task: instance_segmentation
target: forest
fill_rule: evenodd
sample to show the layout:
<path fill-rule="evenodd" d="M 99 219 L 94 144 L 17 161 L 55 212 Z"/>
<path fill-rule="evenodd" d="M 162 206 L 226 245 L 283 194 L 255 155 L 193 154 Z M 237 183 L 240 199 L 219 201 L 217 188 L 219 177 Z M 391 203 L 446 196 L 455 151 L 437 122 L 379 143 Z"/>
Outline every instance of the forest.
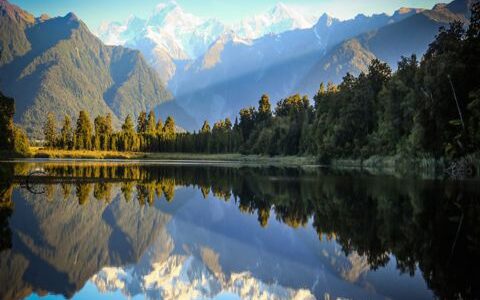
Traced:
<path fill-rule="evenodd" d="M 212 153 L 232 153 L 274 155 L 314 155 L 324 162 L 338 158 L 366 158 L 376 155 L 398 155 L 408 157 L 423 157 L 455 159 L 478 151 L 480 142 L 480 4 L 475 4 L 472 9 L 471 19 L 468 26 L 459 22 L 451 23 L 448 28 L 441 28 L 421 60 L 414 55 L 401 58 L 394 73 L 387 64 L 376 59 L 371 62 L 368 71 L 357 76 L 347 73 L 340 84 L 322 83 L 313 99 L 297 94 L 280 100 L 273 109 L 268 95 L 261 95 L 258 107 L 243 108 L 233 123 L 229 118 L 217 122 L 211 126 L 206 120 L 199 132 L 187 133 L 177 132 L 173 117 L 168 117 L 164 122 L 156 120 L 154 112 L 142 112 L 136 121 L 128 115 L 118 133 L 113 130 L 111 116 L 97 116 L 92 123 L 88 114 L 82 110 L 74 127 L 68 115 L 58 128 L 53 114 L 49 115 L 44 127 L 46 146 L 51 148 L 72 149 L 159 152 Z"/>

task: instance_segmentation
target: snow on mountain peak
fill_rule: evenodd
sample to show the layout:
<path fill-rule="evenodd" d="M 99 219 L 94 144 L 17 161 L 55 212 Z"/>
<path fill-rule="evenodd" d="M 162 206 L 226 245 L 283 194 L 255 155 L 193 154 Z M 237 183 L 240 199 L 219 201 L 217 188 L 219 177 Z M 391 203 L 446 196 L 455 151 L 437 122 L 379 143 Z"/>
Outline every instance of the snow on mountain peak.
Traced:
<path fill-rule="evenodd" d="M 97 35 L 108 44 L 123 45 L 127 44 L 134 46 L 131 40 L 137 40 L 146 32 L 148 27 L 152 28 L 162 36 L 166 34 L 178 40 L 179 47 L 193 59 L 203 54 L 207 50 L 208 46 L 220 37 L 226 30 L 234 30 L 240 38 L 249 39 L 256 39 L 271 33 L 278 34 L 288 30 L 309 28 L 313 26 L 316 20 L 313 16 L 305 16 L 294 9 L 280 2 L 268 11 L 262 14 L 246 18 L 234 26 L 227 26 L 214 19 L 206 20 L 184 11 L 180 5 L 174 0 L 169 0 L 158 3 L 151 15 L 145 20 L 132 16 L 122 23 L 116 22 L 102 24 L 97 31 Z"/>
<path fill-rule="evenodd" d="M 176 299 L 205 299 L 219 297 L 226 294 L 233 295 L 242 299 L 315 299 L 314 295 L 307 289 L 296 289 L 283 286 L 277 283 L 267 283 L 255 277 L 248 272 L 224 274 L 221 268 L 212 270 L 210 264 L 203 259 L 192 256 L 172 254 L 163 261 L 155 261 L 147 262 L 142 268 L 130 267 L 105 267 L 89 280 L 103 293 L 119 291 L 128 298 L 145 295 L 149 298 Z"/>
<path fill-rule="evenodd" d="M 176 71 L 176 61 L 194 60 L 205 54 L 209 48 L 225 34 L 231 31 L 236 33 L 230 37 L 232 42 L 247 44 L 253 40 L 269 34 L 278 34 L 289 30 L 309 28 L 315 24 L 316 18 L 303 15 L 294 9 L 282 3 L 278 3 L 274 7 L 262 14 L 247 18 L 235 25 L 228 26 L 215 19 L 205 19 L 186 12 L 175 0 L 167 0 L 159 3 L 148 17 L 144 19 L 132 16 L 121 22 L 104 23 L 97 29 L 97 36 L 108 45 L 122 45 L 140 50 L 148 61 L 159 73 L 164 81 L 168 82 Z"/>
<path fill-rule="evenodd" d="M 315 17 L 311 16 L 305 16 L 294 9 L 280 2 L 271 9 L 265 13 L 244 19 L 238 24 L 234 25 L 234 29 L 240 37 L 250 39 L 255 39 L 271 33 L 276 34 L 291 30 L 311 28 L 315 23 Z"/>
<path fill-rule="evenodd" d="M 147 22 L 147 26 L 169 27 L 173 29 L 191 29 L 202 22 L 201 19 L 191 14 L 187 13 L 174 1 L 169 1 L 158 4 L 154 10 L 152 15 L 148 18 Z"/>

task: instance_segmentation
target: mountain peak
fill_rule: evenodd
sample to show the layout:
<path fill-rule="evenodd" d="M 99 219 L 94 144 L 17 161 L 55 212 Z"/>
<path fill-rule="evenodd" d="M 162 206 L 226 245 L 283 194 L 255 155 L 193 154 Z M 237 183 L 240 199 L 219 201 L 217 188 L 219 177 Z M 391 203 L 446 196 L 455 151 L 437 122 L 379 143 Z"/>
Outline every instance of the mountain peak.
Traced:
<path fill-rule="evenodd" d="M 24 22 L 30 24 L 34 23 L 36 21 L 35 20 L 34 16 L 27 12 L 23 10 L 19 7 L 15 5 L 10 3 L 6 0 L 0 0 L 0 13 L 1 11 L 0 16 L 2 15 L 6 15 L 7 16 L 11 19 L 17 22 Z"/>
<path fill-rule="evenodd" d="M 279 2 L 271 9 L 271 13 L 274 14 L 290 14 L 290 8 L 288 6 L 281 2 Z"/>
<path fill-rule="evenodd" d="M 73 12 L 69 12 L 64 18 L 69 21 L 78 22 L 79 20 L 79 19 Z"/>
<path fill-rule="evenodd" d="M 447 6 L 447 4 L 443 3 L 439 3 L 435 4 L 433 8 L 431 9 L 435 11 L 436 10 L 441 10 L 446 8 Z"/>
<path fill-rule="evenodd" d="M 406 14 L 410 13 L 413 9 L 408 7 L 403 7 L 399 8 L 396 12 L 396 13 L 401 14 Z"/>
<path fill-rule="evenodd" d="M 198 25 L 201 21 L 201 19 L 191 14 L 185 12 L 182 7 L 178 5 L 176 1 L 171 0 L 169 1 L 163 2 L 157 5 L 152 14 L 148 19 L 147 23 L 152 26 L 162 26 L 167 25 L 176 28 L 180 27 L 184 25 L 189 26 L 193 26 Z"/>
<path fill-rule="evenodd" d="M 421 12 L 425 10 L 424 9 L 416 8 L 404 7 L 402 7 L 400 8 L 394 12 L 393 16 L 404 16 L 416 14 Z"/>
<path fill-rule="evenodd" d="M 40 15 L 41 16 L 37 18 L 38 20 L 38 21 L 42 22 L 47 20 L 51 18 L 50 17 L 48 14 L 44 13 Z"/>
<path fill-rule="evenodd" d="M 170 1 L 165 1 L 158 4 L 156 6 L 154 10 L 154 14 L 159 13 L 161 12 L 175 10 L 173 9 L 179 8 L 181 9 L 177 2 L 173 0 L 168 0 Z"/>
<path fill-rule="evenodd" d="M 324 26 L 328 27 L 331 26 L 334 20 L 335 19 L 326 13 L 324 13 L 318 20 L 315 26 Z"/>

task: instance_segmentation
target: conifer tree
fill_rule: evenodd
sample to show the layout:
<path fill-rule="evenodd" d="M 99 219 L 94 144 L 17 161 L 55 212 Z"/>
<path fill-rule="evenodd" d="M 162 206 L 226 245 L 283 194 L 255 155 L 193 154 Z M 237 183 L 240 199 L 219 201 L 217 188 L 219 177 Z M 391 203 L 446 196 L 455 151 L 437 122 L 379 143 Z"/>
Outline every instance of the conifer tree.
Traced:
<path fill-rule="evenodd" d="M 135 133 L 133 122 L 130 115 L 127 115 L 126 119 L 125 120 L 123 125 L 122 126 L 122 131 L 124 134 L 128 134 L 130 135 Z"/>
<path fill-rule="evenodd" d="M 63 149 L 72 149 L 73 145 L 73 130 L 70 117 L 67 115 L 65 115 L 63 123 L 61 130 L 60 145 Z"/>
<path fill-rule="evenodd" d="M 174 117 L 168 116 L 166 120 L 165 125 L 163 129 L 163 131 L 165 134 L 166 139 L 173 139 L 175 136 L 175 122 L 173 118 Z"/>
<path fill-rule="evenodd" d="M 211 129 L 209 124 L 208 121 L 205 120 L 203 124 L 201 129 L 201 133 L 208 134 L 206 133 L 210 133 Z"/>
<path fill-rule="evenodd" d="M 259 101 L 258 113 L 259 121 L 265 121 L 271 118 L 272 115 L 271 106 L 270 102 L 269 97 L 267 94 L 263 94 L 260 100 Z"/>
<path fill-rule="evenodd" d="M 92 150 L 92 126 L 88 112 L 82 110 L 79 114 L 76 125 L 75 136 L 75 148 L 83 150 Z"/>
<path fill-rule="evenodd" d="M 137 132 L 140 133 L 146 133 L 147 129 L 147 115 L 145 111 L 141 111 L 139 115 L 137 121 Z"/>
<path fill-rule="evenodd" d="M 149 113 L 147 120 L 147 127 L 146 129 L 147 133 L 151 133 L 149 134 L 155 133 L 156 129 L 156 119 L 155 114 L 153 110 L 152 109 Z"/>
<path fill-rule="evenodd" d="M 50 148 L 54 148 L 56 146 L 57 138 L 57 128 L 55 115 L 51 112 L 49 112 L 47 116 L 47 119 L 44 125 L 43 129 L 46 145 L 46 146 Z"/>
<path fill-rule="evenodd" d="M 155 130 L 158 135 L 161 135 L 163 133 L 163 129 L 164 125 L 162 120 L 160 117 L 159 120 L 157 122 Z"/>

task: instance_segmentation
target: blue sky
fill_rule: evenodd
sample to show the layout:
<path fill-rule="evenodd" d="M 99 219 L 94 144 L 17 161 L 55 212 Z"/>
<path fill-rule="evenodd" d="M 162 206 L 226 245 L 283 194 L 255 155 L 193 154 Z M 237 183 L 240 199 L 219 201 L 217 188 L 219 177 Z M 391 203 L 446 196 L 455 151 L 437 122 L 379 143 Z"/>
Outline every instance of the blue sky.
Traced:
<path fill-rule="evenodd" d="M 71 11 L 77 14 L 91 29 L 96 29 L 102 21 L 122 21 L 132 14 L 142 18 L 148 16 L 156 5 L 165 0 L 9 0 L 37 16 L 44 12 L 52 16 L 64 15 Z M 280 2 L 318 16 L 325 12 L 333 16 L 344 19 L 352 17 L 359 13 L 369 14 L 385 12 L 390 13 L 402 6 L 424 8 L 430 8 L 440 0 L 284 0 Z M 233 23 L 247 16 L 263 12 L 274 6 L 279 0 L 177 0 L 177 3 L 183 7 L 185 11 L 204 17 L 214 17 L 226 23 Z"/>

